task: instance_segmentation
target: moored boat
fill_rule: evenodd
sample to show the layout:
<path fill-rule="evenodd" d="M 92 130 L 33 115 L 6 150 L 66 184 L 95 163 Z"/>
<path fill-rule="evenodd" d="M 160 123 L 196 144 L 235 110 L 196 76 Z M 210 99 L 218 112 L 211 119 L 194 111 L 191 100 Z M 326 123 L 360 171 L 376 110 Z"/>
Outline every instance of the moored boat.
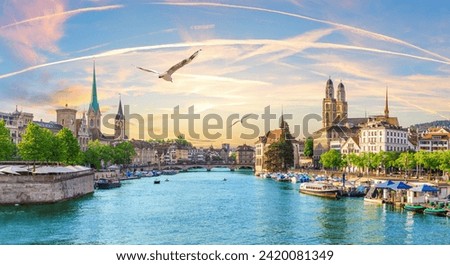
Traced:
<path fill-rule="evenodd" d="M 319 196 L 324 197 L 339 199 L 340 195 L 340 192 L 338 188 L 331 184 L 322 182 L 308 182 L 304 183 L 301 183 L 299 188 L 299 192 L 302 193 L 306 194 Z"/>
<path fill-rule="evenodd" d="M 121 183 L 120 180 L 114 180 L 102 178 L 98 180 L 95 183 L 94 187 L 98 189 L 109 189 L 121 187 Z"/>
<path fill-rule="evenodd" d="M 447 210 L 442 208 L 426 208 L 424 211 L 425 214 L 427 214 L 439 216 L 446 216 L 447 214 Z"/>
<path fill-rule="evenodd" d="M 404 209 L 408 211 L 419 212 L 423 212 L 426 208 L 425 206 L 419 205 L 406 204 L 404 207 Z"/>

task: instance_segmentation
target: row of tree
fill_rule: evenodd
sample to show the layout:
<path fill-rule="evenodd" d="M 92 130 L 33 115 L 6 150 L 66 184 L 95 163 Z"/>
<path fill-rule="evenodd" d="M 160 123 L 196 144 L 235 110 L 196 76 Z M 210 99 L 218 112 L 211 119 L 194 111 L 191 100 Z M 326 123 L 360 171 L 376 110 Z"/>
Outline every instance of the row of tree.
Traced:
<path fill-rule="evenodd" d="M 78 141 L 69 129 L 64 128 L 54 135 L 50 130 L 41 127 L 34 123 L 28 124 L 21 141 L 17 146 L 12 142 L 9 130 L 7 129 L 3 120 L 0 120 L 0 161 L 13 160 L 23 160 L 37 162 L 55 162 L 68 165 L 83 164 L 92 166 L 98 169 L 104 164 L 129 164 L 135 153 L 133 145 L 128 142 L 122 142 L 115 146 L 102 144 L 98 141 L 88 142 L 88 149 L 84 152 L 81 151 Z"/>
<path fill-rule="evenodd" d="M 414 170 L 419 174 L 423 171 L 429 172 L 427 174 L 438 173 L 446 174 L 445 173 L 450 171 L 450 151 L 442 151 L 428 152 L 424 151 L 412 152 L 413 151 L 403 152 L 382 151 L 378 153 L 367 153 L 342 155 L 341 153 L 336 150 L 331 150 L 321 155 L 320 161 L 324 168 L 333 169 L 340 169 L 351 166 L 357 167 L 363 171 L 367 172 L 375 170 L 381 170 L 386 173 L 390 173 L 395 170 L 401 170 L 408 173 Z"/>

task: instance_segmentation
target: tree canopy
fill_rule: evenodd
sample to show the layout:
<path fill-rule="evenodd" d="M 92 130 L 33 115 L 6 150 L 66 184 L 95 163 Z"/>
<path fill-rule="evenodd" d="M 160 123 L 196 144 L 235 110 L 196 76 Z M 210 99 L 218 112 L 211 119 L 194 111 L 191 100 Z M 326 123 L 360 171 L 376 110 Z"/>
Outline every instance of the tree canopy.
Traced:
<path fill-rule="evenodd" d="M 0 120 L 0 161 L 3 160 L 11 160 L 13 156 L 15 150 L 15 146 L 11 139 L 10 131 L 6 128 L 5 122 L 2 120 Z"/>

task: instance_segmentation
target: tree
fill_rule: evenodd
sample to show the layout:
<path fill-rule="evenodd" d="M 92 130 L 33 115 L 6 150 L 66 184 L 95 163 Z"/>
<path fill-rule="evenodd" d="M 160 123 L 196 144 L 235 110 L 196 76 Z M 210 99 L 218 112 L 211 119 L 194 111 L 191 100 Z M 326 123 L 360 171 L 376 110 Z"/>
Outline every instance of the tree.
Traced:
<path fill-rule="evenodd" d="M 63 163 L 72 165 L 77 164 L 80 160 L 79 161 L 81 150 L 80 152 L 80 147 L 78 142 L 71 131 L 67 128 L 63 128 L 61 131 L 60 130 L 56 136 L 56 137 L 59 142 L 60 148 L 60 157 L 59 161 L 63 162 Z"/>
<path fill-rule="evenodd" d="M 97 140 L 93 141 L 89 141 L 87 150 L 86 150 L 84 155 L 85 157 L 85 162 L 91 166 L 96 167 L 94 168 L 99 169 L 101 168 L 102 156 L 102 144 Z"/>
<path fill-rule="evenodd" d="M 122 165 L 126 164 L 130 164 L 131 162 L 132 157 L 136 155 L 135 149 L 134 149 L 133 145 L 129 142 L 122 142 L 113 148 L 113 153 L 112 151 L 113 157 L 113 162 L 116 164 L 122 164 Z"/>
<path fill-rule="evenodd" d="M 304 151 L 304 155 L 308 157 L 312 157 L 313 155 L 313 139 L 310 137 L 308 137 L 305 142 Z"/>
<path fill-rule="evenodd" d="M 278 140 L 269 145 L 268 149 L 265 154 L 266 157 L 265 166 L 269 171 L 281 171 L 286 172 L 289 168 L 294 166 L 294 148 L 292 142 L 294 138 L 290 133 L 288 124 L 283 120 L 280 125 L 281 132 L 280 136 Z"/>
<path fill-rule="evenodd" d="M 414 153 L 410 152 L 405 152 L 401 153 L 396 161 L 396 165 L 401 169 L 405 170 L 406 175 L 408 171 L 409 170 L 414 169 L 416 165 L 416 161 Z"/>
<path fill-rule="evenodd" d="M 325 168 L 335 169 L 341 167 L 342 163 L 342 158 L 340 152 L 339 152 L 336 150 L 332 149 L 322 154 L 320 158 L 320 162 L 324 167 Z"/>
<path fill-rule="evenodd" d="M 11 139 L 10 132 L 6 127 L 4 120 L 0 120 L 0 161 L 3 160 L 11 160 L 13 156 L 15 150 L 15 146 Z"/>
<path fill-rule="evenodd" d="M 21 157 L 25 160 L 34 161 L 32 162 L 41 161 L 46 161 L 50 156 L 50 148 L 51 148 L 49 140 L 48 132 L 52 133 L 47 129 L 43 129 L 34 123 L 28 124 L 24 134 L 22 136 L 22 141 L 18 145 L 18 150 Z"/>

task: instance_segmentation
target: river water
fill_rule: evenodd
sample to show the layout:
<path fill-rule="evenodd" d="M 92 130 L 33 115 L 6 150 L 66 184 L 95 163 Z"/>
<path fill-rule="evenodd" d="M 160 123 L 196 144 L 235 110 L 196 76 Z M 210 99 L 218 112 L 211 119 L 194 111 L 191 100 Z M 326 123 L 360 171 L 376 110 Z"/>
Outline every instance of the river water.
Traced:
<path fill-rule="evenodd" d="M 360 198 L 344 198 L 340 200 L 332 200 L 298 193 L 298 184 L 277 182 L 273 180 L 257 178 L 250 172 L 213 171 L 209 172 L 190 172 L 167 176 L 161 176 L 161 185 L 153 184 L 153 178 L 144 178 L 124 181 L 121 188 L 106 190 L 96 190 L 94 194 L 75 200 L 47 205 L 19 206 L 0 206 L 0 244 L 5 245 L 13 244 L 22 245 L 40 244 L 51 245 L 61 244 L 154 245 L 191 245 L 195 244 L 210 245 L 279 245 L 283 244 L 302 245 L 332 244 L 339 245 L 450 245 L 450 219 L 446 217 L 438 217 L 408 212 L 383 205 L 367 204 Z"/>

